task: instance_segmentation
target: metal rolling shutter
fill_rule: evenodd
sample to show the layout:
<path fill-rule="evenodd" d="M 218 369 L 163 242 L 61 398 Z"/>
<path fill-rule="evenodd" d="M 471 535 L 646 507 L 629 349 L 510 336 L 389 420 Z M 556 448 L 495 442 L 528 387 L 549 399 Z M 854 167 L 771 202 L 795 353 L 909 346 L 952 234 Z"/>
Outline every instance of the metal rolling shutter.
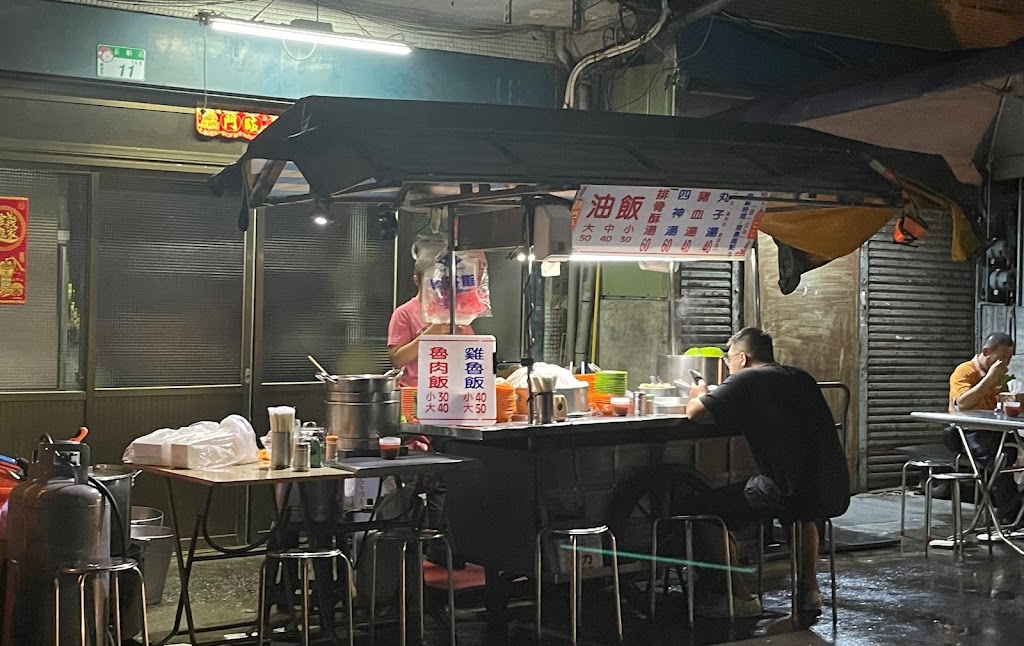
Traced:
<path fill-rule="evenodd" d="M 679 335 L 678 346 L 680 353 L 693 346 L 724 346 L 734 331 L 735 322 L 740 319 L 737 302 L 734 298 L 733 262 L 697 262 L 693 263 L 681 263 L 679 270 L 679 293 L 676 306 L 679 319 Z"/>
<path fill-rule="evenodd" d="M 947 405 L 949 376 L 955 366 L 973 355 L 975 315 L 974 310 L 974 267 L 972 263 L 955 262 L 950 259 L 951 219 L 946 213 L 924 217 L 930 228 L 926 236 L 913 248 L 892 244 L 892 226 L 888 225 L 871 239 L 862 253 L 862 287 L 865 300 L 866 345 L 866 391 L 866 469 L 860 469 L 870 490 L 897 484 L 904 457 L 895 452 L 895 447 L 941 441 L 938 426 L 911 421 L 907 414 L 914 410 L 944 410 Z"/>
<path fill-rule="evenodd" d="M 310 204 L 299 204 L 272 206 L 263 215 L 265 229 L 263 311 L 262 360 L 262 379 L 263 383 L 311 381 L 313 374 L 306 356 L 314 355 L 330 370 L 343 374 L 379 373 L 390 369 L 387 347 L 387 330 L 393 306 L 395 242 L 378 240 L 377 225 L 364 204 L 334 204 L 331 208 L 332 223 L 324 227 L 313 222 Z M 411 272 L 398 278 L 412 285 Z"/>
<path fill-rule="evenodd" d="M 243 260 L 244 250 L 243 234 L 236 228 L 238 201 L 217 198 L 211 193 L 204 176 L 173 173 L 104 170 L 100 176 L 98 248 L 97 386 L 102 387 L 147 387 L 237 384 L 240 380 Z"/>

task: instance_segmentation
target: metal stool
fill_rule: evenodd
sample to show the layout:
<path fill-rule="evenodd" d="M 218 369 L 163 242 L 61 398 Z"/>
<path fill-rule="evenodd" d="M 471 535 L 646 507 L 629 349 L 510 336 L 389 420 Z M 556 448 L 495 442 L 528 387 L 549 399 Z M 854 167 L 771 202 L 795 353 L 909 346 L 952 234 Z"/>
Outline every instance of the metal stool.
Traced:
<path fill-rule="evenodd" d="M 60 646 L 60 581 L 61 575 L 71 575 L 76 577 L 79 594 L 79 615 L 82 646 L 87 644 L 86 598 L 85 587 L 86 581 L 90 576 L 111 575 L 114 613 L 114 636 L 117 644 L 122 644 L 121 627 L 119 572 L 133 571 L 139 579 L 144 645 L 149 646 L 149 639 L 144 578 L 135 560 L 126 558 L 113 558 L 103 563 L 82 563 L 64 566 L 60 568 L 54 580 L 55 600 L 55 627 L 54 642 L 55 646 Z"/>
<path fill-rule="evenodd" d="M 406 573 L 406 551 L 410 543 L 415 543 L 417 556 L 418 584 L 419 637 L 422 643 L 424 636 L 424 585 L 422 567 L 424 557 L 422 544 L 436 540 L 441 540 L 445 546 L 447 561 L 447 594 L 448 598 L 450 642 L 451 646 L 456 646 L 454 587 L 452 563 L 453 557 L 450 543 L 444 532 L 430 529 L 417 530 L 413 529 L 396 529 L 382 531 L 371 538 L 370 549 L 371 564 L 370 619 L 369 629 L 371 644 L 375 640 L 377 551 L 378 544 L 383 541 L 402 542 L 399 581 L 399 621 L 400 645 L 405 646 L 407 638 Z"/>
<path fill-rule="evenodd" d="M 650 571 L 651 577 L 649 586 L 650 617 L 654 619 L 656 607 L 656 588 L 658 545 L 658 527 L 663 522 L 684 522 L 686 559 L 689 562 L 686 567 L 687 585 L 687 607 L 689 626 L 694 626 L 694 607 L 695 603 L 693 567 L 694 556 L 693 549 L 693 522 L 708 522 L 721 526 L 726 567 L 731 565 L 731 552 L 729 532 L 725 523 L 720 517 L 712 515 L 684 515 L 656 519 L 653 525 L 651 541 L 652 558 Z M 733 586 L 731 571 L 726 572 L 729 619 L 734 618 L 734 609 Z M 664 587 L 667 595 L 667 579 Z"/>
<path fill-rule="evenodd" d="M 925 517 L 924 554 L 927 559 L 929 552 L 929 545 L 932 539 L 931 534 L 931 520 L 932 484 L 936 481 L 942 481 L 949 482 L 951 487 L 952 510 L 953 516 L 953 549 L 955 554 L 959 550 L 959 560 L 963 563 L 965 542 L 964 543 L 960 490 L 960 484 L 964 482 L 974 482 L 976 488 L 985 486 L 982 477 L 971 473 L 954 472 L 930 475 L 925 484 Z"/>
<path fill-rule="evenodd" d="M 917 459 L 909 459 L 903 466 L 901 472 L 900 501 L 901 501 L 900 532 L 901 541 L 907 537 L 905 529 L 905 515 L 907 488 L 907 471 L 910 467 L 927 469 L 928 478 L 932 478 L 935 469 L 946 469 L 955 470 L 956 466 L 959 462 L 959 455 L 955 458 L 951 459 L 923 458 Z"/>
<path fill-rule="evenodd" d="M 571 643 L 576 646 L 577 642 L 581 602 L 582 575 L 578 555 L 578 541 L 580 537 L 608 535 L 611 543 L 612 573 L 618 642 L 623 642 L 623 635 L 616 538 L 606 525 L 587 528 L 558 529 L 544 528 L 536 536 L 534 568 L 535 591 L 536 637 L 539 644 L 542 637 L 542 540 L 544 536 L 568 538 L 571 546 L 572 566 L 570 570 L 570 587 Z"/>
<path fill-rule="evenodd" d="M 799 555 L 801 551 L 802 531 L 800 527 L 801 521 L 795 521 L 790 524 L 790 546 L 791 592 L 791 615 L 796 616 L 799 611 L 798 603 L 799 589 Z M 830 600 L 833 626 L 837 625 L 838 617 L 836 599 L 837 586 L 836 581 L 834 533 L 831 519 L 824 519 L 827 537 L 831 595 Z M 764 554 L 764 525 L 762 522 L 759 526 L 757 577 L 757 588 L 758 598 L 763 606 L 763 576 Z"/>
<path fill-rule="evenodd" d="M 346 554 L 340 549 L 293 548 L 279 551 L 269 551 L 260 569 L 258 601 L 257 638 L 257 646 L 263 646 L 266 609 L 265 604 L 266 571 L 270 559 L 295 560 L 299 561 L 302 593 L 301 603 L 302 617 L 302 636 L 304 646 L 309 646 L 310 641 L 309 600 L 310 593 L 309 578 L 309 561 L 315 559 L 342 559 L 345 565 L 347 578 L 346 585 L 347 633 L 349 646 L 354 645 L 353 601 L 348 589 L 354 579 L 352 564 Z"/>

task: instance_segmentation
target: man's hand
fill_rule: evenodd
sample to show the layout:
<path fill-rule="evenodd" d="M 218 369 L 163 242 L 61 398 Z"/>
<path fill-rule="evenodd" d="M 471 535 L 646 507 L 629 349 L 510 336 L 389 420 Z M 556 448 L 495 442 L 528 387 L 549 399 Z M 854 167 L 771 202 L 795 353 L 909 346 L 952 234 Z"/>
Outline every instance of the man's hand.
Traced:
<path fill-rule="evenodd" d="M 690 395 L 691 399 L 700 397 L 708 393 L 708 388 L 706 383 L 702 380 L 696 383 L 692 384 L 690 390 Z"/>
<path fill-rule="evenodd" d="M 988 387 L 995 387 L 1001 384 L 1002 380 L 1008 374 L 1008 363 L 1001 360 L 996 360 L 989 369 L 983 379 Z"/>

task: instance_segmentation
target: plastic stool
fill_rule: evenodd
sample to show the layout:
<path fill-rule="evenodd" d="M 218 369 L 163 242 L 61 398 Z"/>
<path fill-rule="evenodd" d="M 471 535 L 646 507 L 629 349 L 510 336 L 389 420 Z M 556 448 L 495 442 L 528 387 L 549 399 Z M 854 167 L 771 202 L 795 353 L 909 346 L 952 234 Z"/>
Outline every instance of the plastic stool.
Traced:
<path fill-rule="evenodd" d="M 656 588 L 658 545 L 658 527 L 663 522 L 684 522 L 686 559 L 690 563 L 686 566 L 687 584 L 687 603 L 688 621 L 690 626 L 694 626 L 694 607 L 695 603 L 693 567 L 694 556 L 693 551 L 693 522 L 707 522 L 721 526 L 726 567 L 731 565 L 731 550 L 728 529 L 725 523 L 720 517 L 712 515 L 684 515 L 656 519 L 653 525 L 651 541 L 652 558 L 650 571 L 651 575 L 649 591 L 650 611 L 650 617 L 654 619 L 656 607 Z M 729 618 L 734 618 L 734 608 L 733 585 L 731 572 L 727 571 L 726 578 Z M 664 590 L 667 594 L 667 582 Z"/>
<path fill-rule="evenodd" d="M 799 587 L 799 555 L 801 551 L 802 532 L 800 526 L 801 522 L 810 521 L 795 521 L 790 524 L 790 530 L 791 542 L 789 551 L 791 575 L 791 613 L 795 618 L 799 611 L 798 603 Z M 825 527 L 829 549 L 828 554 L 830 574 L 830 586 L 831 596 L 830 601 L 833 627 L 837 624 L 838 618 L 836 599 L 837 586 L 836 581 L 834 533 L 831 519 L 825 519 L 823 523 Z M 763 603 L 764 528 L 763 522 L 759 527 L 757 577 L 757 587 L 758 599 Z"/>
<path fill-rule="evenodd" d="M 55 600 L 55 624 L 54 645 L 59 646 L 61 625 L 60 616 L 60 575 L 72 575 L 76 577 L 79 593 L 79 622 L 81 633 L 81 645 L 87 644 L 86 600 L 85 587 L 87 577 L 105 574 L 111 575 L 114 613 L 114 636 L 116 644 L 122 644 L 120 604 L 120 589 L 118 573 L 126 571 L 133 571 L 139 580 L 142 609 L 143 637 L 145 646 L 149 646 L 148 621 L 146 611 L 145 585 L 143 576 L 135 560 L 126 558 L 113 558 L 103 563 L 82 563 L 64 566 L 60 568 L 54 580 Z"/>
<path fill-rule="evenodd" d="M 399 629 L 401 646 L 405 646 L 407 640 L 406 573 L 406 551 L 410 543 L 415 543 L 417 556 L 417 569 L 421 571 L 418 577 L 418 604 L 419 634 L 421 643 L 424 637 L 424 586 L 422 570 L 423 555 L 423 544 L 435 540 L 441 540 L 445 546 L 447 561 L 447 591 L 449 611 L 450 646 L 456 646 L 454 583 L 452 564 L 453 557 L 450 543 L 444 532 L 430 529 L 417 530 L 411 529 L 395 529 L 382 531 L 371 538 L 370 555 L 372 561 L 370 603 L 370 642 L 374 644 L 376 617 L 376 590 L 377 548 L 379 543 L 383 541 L 401 542 L 399 601 Z"/>
<path fill-rule="evenodd" d="M 318 549 L 294 548 L 280 551 L 268 551 L 267 556 L 260 568 L 257 629 L 257 646 L 263 646 L 266 609 L 265 602 L 266 570 L 270 559 L 295 560 L 299 561 L 302 592 L 301 604 L 302 616 L 302 636 L 304 646 L 309 646 L 310 641 L 309 600 L 310 593 L 309 578 L 309 561 L 316 559 L 331 559 L 340 558 L 345 562 L 347 579 L 346 585 L 347 633 L 349 646 L 354 646 L 353 601 L 348 589 L 354 579 L 351 561 L 341 549 Z"/>
<path fill-rule="evenodd" d="M 544 528 L 536 536 L 534 572 L 535 586 L 536 642 L 541 643 L 542 633 L 542 540 L 545 535 L 568 538 L 571 546 L 572 564 L 570 575 L 570 586 L 571 642 L 573 646 L 577 645 L 581 598 L 582 576 L 578 554 L 578 539 L 583 536 L 600 536 L 605 534 L 609 536 L 611 544 L 612 572 L 618 642 L 622 644 L 623 634 L 616 538 L 606 525 L 586 528 L 558 529 Z"/>
<path fill-rule="evenodd" d="M 959 461 L 959 456 L 954 459 L 939 459 L 931 458 L 909 459 L 903 466 L 901 472 L 900 500 L 901 504 L 900 523 L 900 533 L 901 541 L 907 537 L 905 529 L 905 517 L 907 486 L 907 470 L 912 467 L 927 469 L 927 475 L 930 479 L 934 474 L 934 470 L 938 468 L 955 470 L 955 466 Z"/>

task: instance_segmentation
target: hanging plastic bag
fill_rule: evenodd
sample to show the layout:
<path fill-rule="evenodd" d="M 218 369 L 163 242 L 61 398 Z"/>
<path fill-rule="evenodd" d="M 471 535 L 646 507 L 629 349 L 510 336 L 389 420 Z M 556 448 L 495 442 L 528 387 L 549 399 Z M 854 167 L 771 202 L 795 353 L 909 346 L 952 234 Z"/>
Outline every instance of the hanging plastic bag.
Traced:
<path fill-rule="evenodd" d="M 219 468 L 239 464 L 258 462 L 258 448 L 256 444 L 256 435 L 248 420 L 238 415 L 232 415 L 219 422 L 203 421 L 178 429 L 160 429 L 133 441 L 124 452 L 123 459 L 125 463 L 195 469 Z"/>
<path fill-rule="evenodd" d="M 486 255 L 480 251 L 469 251 L 456 254 L 456 325 L 468 325 L 480 317 L 491 317 L 491 312 Z M 424 272 L 420 293 L 423 322 L 433 324 L 449 324 L 450 320 L 449 294 L 451 285 L 449 269 L 450 257 L 446 254 L 441 254 L 436 257 L 432 267 Z"/>

